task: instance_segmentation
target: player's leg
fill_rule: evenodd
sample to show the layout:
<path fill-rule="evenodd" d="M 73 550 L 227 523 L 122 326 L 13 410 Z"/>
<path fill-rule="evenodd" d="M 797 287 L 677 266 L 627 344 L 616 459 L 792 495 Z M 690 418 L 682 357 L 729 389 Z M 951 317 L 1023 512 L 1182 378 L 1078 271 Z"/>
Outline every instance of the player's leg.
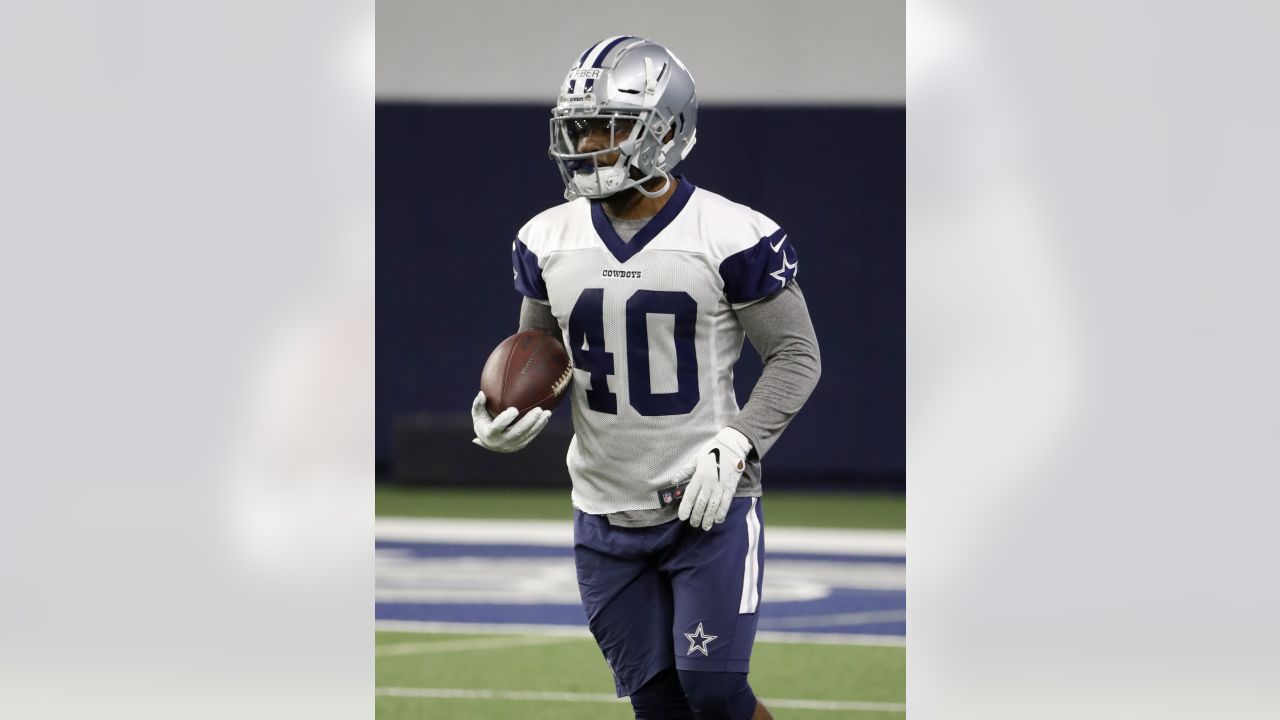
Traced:
<path fill-rule="evenodd" d="M 682 720 L 694 718 L 673 667 L 670 627 L 674 616 L 670 580 L 659 571 L 651 556 L 651 548 L 665 544 L 663 535 L 678 532 L 676 527 L 642 528 L 613 528 L 604 517 L 588 515 L 578 512 L 575 518 L 575 558 L 580 592 L 589 627 L 614 675 L 617 695 L 630 697 L 637 720 Z"/>
<path fill-rule="evenodd" d="M 690 705 L 695 709 L 695 717 L 699 719 L 750 720 L 769 720 L 773 717 L 754 695 L 747 681 L 747 673 L 713 672 L 680 670 L 679 675 L 680 681 Z"/>
<path fill-rule="evenodd" d="M 670 574 L 674 596 L 673 646 L 681 683 L 697 718 L 709 720 L 750 720 L 771 717 L 758 702 L 746 680 L 754 641 L 764 561 L 763 514 L 758 498 L 734 498 L 725 522 L 706 531 L 682 525 L 680 540 L 661 567 Z"/>
<path fill-rule="evenodd" d="M 685 695 L 675 668 L 672 666 L 660 672 L 643 685 L 640 689 L 630 693 L 630 699 L 636 720 L 694 720 L 694 716 Z"/>

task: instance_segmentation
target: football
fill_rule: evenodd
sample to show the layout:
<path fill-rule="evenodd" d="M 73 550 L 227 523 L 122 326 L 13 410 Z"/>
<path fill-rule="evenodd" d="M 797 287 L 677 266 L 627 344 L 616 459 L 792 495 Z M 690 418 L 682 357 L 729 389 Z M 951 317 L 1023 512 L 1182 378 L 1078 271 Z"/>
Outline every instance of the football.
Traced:
<path fill-rule="evenodd" d="M 483 368 L 480 386 L 485 395 L 487 409 L 492 417 L 509 407 L 518 408 L 520 418 L 529 410 L 535 407 L 552 410 L 561 402 L 572 379 L 572 368 L 564 346 L 554 336 L 541 331 L 533 330 L 518 333 L 507 338 L 493 350 Z"/>

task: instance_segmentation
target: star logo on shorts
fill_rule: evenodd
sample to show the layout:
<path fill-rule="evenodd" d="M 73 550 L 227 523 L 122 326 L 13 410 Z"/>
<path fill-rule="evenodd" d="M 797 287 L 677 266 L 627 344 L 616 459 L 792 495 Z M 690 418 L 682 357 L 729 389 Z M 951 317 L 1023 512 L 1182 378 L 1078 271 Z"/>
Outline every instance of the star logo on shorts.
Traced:
<path fill-rule="evenodd" d="M 686 654 L 691 655 L 695 650 L 709 657 L 708 644 L 719 636 L 704 634 L 703 625 L 700 621 L 695 633 L 685 633 L 684 636 L 689 640 L 690 644 Z"/>

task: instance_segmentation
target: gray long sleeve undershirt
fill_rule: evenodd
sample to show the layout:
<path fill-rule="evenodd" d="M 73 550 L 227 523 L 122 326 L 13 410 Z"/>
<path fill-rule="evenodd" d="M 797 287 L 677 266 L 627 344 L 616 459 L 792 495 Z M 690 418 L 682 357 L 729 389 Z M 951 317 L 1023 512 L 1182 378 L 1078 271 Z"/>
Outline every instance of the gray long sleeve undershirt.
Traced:
<path fill-rule="evenodd" d="M 759 354 L 764 366 L 745 406 L 727 425 L 743 433 L 751 443 L 757 458 L 765 455 L 809 397 L 821 374 L 820 352 L 802 291 L 796 282 L 792 281 L 780 292 L 769 298 L 735 311 L 748 339 Z"/>

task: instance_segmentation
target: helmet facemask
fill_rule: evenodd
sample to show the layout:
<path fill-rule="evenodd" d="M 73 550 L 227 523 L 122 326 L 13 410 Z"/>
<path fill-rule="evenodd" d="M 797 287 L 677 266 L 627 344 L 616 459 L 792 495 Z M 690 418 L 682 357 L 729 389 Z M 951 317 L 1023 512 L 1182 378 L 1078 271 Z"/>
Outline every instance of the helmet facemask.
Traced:
<path fill-rule="evenodd" d="M 669 189 L 670 177 L 662 167 L 665 153 L 671 150 L 670 144 L 664 147 L 658 132 L 665 129 L 653 110 L 574 112 L 554 115 L 550 122 L 551 142 L 549 153 L 559 169 L 566 188 L 565 199 L 580 197 L 596 199 L 606 197 L 633 187 L 647 197 L 659 197 Z M 650 191 L 643 187 L 644 183 L 659 177 L 667 180 L 659 190 Z"/>

